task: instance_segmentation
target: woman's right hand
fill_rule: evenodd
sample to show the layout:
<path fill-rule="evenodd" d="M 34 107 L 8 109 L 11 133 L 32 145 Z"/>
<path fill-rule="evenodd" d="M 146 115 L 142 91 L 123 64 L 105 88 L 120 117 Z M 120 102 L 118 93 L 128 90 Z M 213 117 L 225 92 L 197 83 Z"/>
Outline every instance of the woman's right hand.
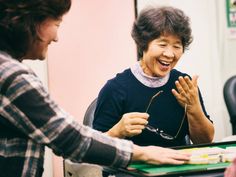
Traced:
<path fill-rule="evenodd" d="M 131 113 L 127 113 L 123 115 L 120 121 L 116 124 L 107 132 L 106 132 L 109 136 L 121 138 L 130 137 L 140 134 L 147 124 L 148 122 L 147 120 L 149 116 L 149 114 L 145 113 L 133 112 Z"/>

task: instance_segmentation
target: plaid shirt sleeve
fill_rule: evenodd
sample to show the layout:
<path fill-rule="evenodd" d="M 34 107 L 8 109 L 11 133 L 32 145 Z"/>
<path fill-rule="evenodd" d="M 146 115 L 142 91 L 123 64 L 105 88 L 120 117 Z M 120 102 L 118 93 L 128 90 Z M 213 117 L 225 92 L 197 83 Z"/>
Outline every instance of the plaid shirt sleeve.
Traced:
<path fill-rule="evenodd" d="M 31 140 L 36 143 L 45 145 L 51 148 L 55 154 L 71 159 L 72 161 L 93 163 L 103 165 L 107 165 L 115 167 L 126 167 L 130 160 L 132 152 L 133 144 L 129 141 L 111 138 L 103 134 L 88 127 L 80 125 L 75 121 L 73 117 L 61 109 L 51 98 L 39 79 L 34 73 L 22 64 L 15 61 L 0 62 L 1 90 L 1 95 L 2 99 L 1 108 L 1 114 L 12 126 L 17 127 L 18 130 L 24 134 Z"/>

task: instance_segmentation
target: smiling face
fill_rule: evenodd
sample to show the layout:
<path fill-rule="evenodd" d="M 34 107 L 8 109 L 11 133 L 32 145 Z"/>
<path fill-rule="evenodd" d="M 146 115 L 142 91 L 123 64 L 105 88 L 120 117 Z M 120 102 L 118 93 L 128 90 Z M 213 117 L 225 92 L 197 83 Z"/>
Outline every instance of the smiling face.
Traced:
<path fill-rule="evenodd" d="M 179 60 L 183 53 L 183 46 L 180 38 L 176 36 L 169 34 L 164 34 L 166 35 L 162 35 L 158 38 L 153 40 L 149 43 L 147 51 L 143 51 L 143 57 L 140 62 L 141 62 L 141 66 L 145 74 L 156 77 L 163 77 L 167 75 L 175 66 Z"/>
<path fill-rule="evenodd" d="M 53 42 L 57 42 L 58 40 L 58 34 L 57 36 L 58 29 L 62 20 L 63 19 L 56 19 L 58 20 L 52 19 L 47 19 L 38 26 L 38 31 L 37 31 L 40 38 L 36 41 L 34 43 L 29 50 L 24 58 L 29 59 L 37 59 L 42 60 L 46 58 L 47 53 L 48 49 L 48 45 L 50 45 L 52 41 Z"/>

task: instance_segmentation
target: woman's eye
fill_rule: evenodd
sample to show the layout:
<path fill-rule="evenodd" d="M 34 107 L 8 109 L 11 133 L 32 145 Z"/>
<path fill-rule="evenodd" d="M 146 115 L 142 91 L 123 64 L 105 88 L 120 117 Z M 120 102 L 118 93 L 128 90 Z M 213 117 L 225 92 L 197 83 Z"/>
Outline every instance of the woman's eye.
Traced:
<path fill-rule="evenodd" d="M 55 26 L 60 27 L 61 23 L 61 20 L 59 20 L 55 22 Z"/>
<path fill-rule="evenodd" d="M 181 49 L 183 47 L 179 45 L 174 45 L 174 48 L 179 49 Z"/>
<path fill-rule="evenodd" d="M 160 43 L 159 46 L 164 47 L 168 44 L 162 43 Z"/>

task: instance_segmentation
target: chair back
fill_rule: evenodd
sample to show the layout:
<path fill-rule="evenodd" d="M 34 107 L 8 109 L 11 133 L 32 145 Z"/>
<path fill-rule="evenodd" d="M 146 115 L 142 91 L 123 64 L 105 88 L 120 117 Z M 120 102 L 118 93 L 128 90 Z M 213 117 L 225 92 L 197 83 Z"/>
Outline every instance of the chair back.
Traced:
<path fill-rule="evenodd" d="M 236 133 L 236 76 L 232 76 L 225 82 L 223 90 L 224 100 L 230 117 L 230 121 L 232 126 L 233 134 L 234 136 Z"/>
<path fill-rule="evenodd" d="M 97 98 L 95 98 L 91 103 L 87 109 L 84 116 L 83 123 L 85 125 L 90 126 L 88 127 L 93 127 L 94 114 L 96 107 L 97 102 Z"/>

